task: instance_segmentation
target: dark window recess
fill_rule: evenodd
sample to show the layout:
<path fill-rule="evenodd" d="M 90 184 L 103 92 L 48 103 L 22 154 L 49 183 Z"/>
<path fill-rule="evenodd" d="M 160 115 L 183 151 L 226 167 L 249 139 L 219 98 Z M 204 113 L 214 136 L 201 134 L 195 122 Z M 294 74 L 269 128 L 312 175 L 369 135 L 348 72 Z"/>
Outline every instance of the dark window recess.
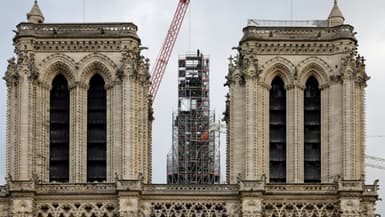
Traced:
<path fill-rule="evenodd" d="M 88 93 L 87 110 L 88 108 L 87 117 L 87 181 L 90 182 L 98 181 L 99 182 L 106 181 L 106 91 L 104 87 L 105 84 L 103 78 L 99 75 L 94 75 L 90 81 Z"/>
<path fill-rule="evenodd" d="M 49 172 L 49 176 L 50 182 L 69 182 L 69 92 L 67 82 L 63 75 L 59 75 L 52 81 L 52 88 L 50 92 L 50 145 Z"/>
<path fill-rule="evenodd" d="M 320 93 L 318 81 L 314 77 L 310 77 L 306 83 L 306 88 L 304 92 L 304 182 L 321 182 L 321 150 L 320 119 L 321 115 L 320 106 L 321 108 L 320 99 Z"/>
<path fill-rule="evenodd" d="M 185 67 L 185 60 L 179 60 L 179 65 L 178 63 L 179 67 Z"/>
<path fill-rule="evenodd" d="M 270 142 L 270 161 L 269 165 L 270 169 L 270 183 L 282 183 L 286 182 L 286 92 L 284 87 L 284 83 L 280 77 L 276 77 L 272 82 L 271 86 L 270 95 L 270 106 L 269 104 L 270 114 L 269 116 L 270 120 Z"/>

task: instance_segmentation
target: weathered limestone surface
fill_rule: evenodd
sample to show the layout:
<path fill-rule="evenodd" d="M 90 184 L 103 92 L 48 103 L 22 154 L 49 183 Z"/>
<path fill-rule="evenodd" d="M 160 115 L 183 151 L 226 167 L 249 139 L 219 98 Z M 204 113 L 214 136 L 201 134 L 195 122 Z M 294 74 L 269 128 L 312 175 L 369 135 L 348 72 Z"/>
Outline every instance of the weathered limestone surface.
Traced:
<path fill-rule="evenodd" d="M 44 24 L 44 18 L 36 1 L 28 17 L 28 23 L 19 23 L 14 41 L 16 56 L 10 59 L 4 79 L 7 85 L 7 184 L 0 187 L 0 217 L 116 217 L 222 216 L 267 217 L 286 217 L 291 216 L 316 217 L 374 217 L 378 183 L 365 185 L 364 174 L 365 112 L 365 89 L 368 78 L 365 69 L 365 60 L 357 54 L 357 43 L 352 26 L 346 24 L 336 2 L 328 20 L 315 27 L 295 27 L 247 26 L 238 48 L 238 56 L 230 58 L 227 82 L 229 89 L 226 104 L 225 119 L 228 126 L 227 143 L 227 184 L 215 185 L 173 185 L 151 184 L 151 145 L 152 103 L 147 93 L 150 88 L 148 62 L 140 53 L 140 40 L 137 34 L 137 27 L 132 23 L 56 24 Z M 50 132 L 50 92 L 54 78 L 60 74 L 68 81 L 70 100 L 70 146 L 69 181 L 65 183 L 49 182 Z M 87 98 L 90 78 L 97 73 L 104 79 L 107 101 L 107 181 L 87 183 Z M 277 75 L 285 82 L 286 96 L 286 124 L 287 128 L 286 183 L 269 183 L 269 95 L 272 81 Z M 317 79 L 321 95 L 321 183 L 304 183 L 304 92 L 306 81 L 311 75 Z"/>

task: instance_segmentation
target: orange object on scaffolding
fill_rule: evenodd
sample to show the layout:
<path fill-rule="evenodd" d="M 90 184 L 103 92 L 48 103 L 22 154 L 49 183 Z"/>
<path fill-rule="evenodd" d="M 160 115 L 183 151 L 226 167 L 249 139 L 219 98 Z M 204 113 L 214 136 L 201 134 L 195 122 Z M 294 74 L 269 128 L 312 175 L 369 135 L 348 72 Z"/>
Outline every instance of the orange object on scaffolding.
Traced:
<path fill-rule="evenodd" d="M 202 138 L 200 139 L 205 141 L 209 139 L 209 134 L 207 131 L 203 133 L 201 137 Z"/>

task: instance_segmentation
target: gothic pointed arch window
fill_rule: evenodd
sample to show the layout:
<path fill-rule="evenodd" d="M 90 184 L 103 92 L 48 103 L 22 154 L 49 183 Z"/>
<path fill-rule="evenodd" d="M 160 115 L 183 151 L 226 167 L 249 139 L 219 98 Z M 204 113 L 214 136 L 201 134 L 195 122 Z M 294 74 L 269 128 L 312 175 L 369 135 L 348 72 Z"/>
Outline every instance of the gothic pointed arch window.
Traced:
<path fill-rule="evenodd" d="M 311 76 L 306 82 L 306 86 L 304 92 L 304 182 L 320 182 L 321 180 L 321 125 L 320 121 L 321 117 L 321 104 L 319 84 L 315 77 Z"/>
<path fill-rule="evenodd" d="M 269 145 L 269 166 L 270 182 L 275 183 L 281 183 L 286 182 L 286 92 L 283 80 L 278 76 L 274 78 L 271 84 L 270 94 L 269 113 L 269 130 L 270 134 Z"/>
<path fill-rule="evenodd" d="M 68 85 L 67 81 L 63 75 L 59 74 L 55 78 L 52 83 L 52 87 L 50 91 L 50 131 L 49 168 L 49 178 L 51 182 L 69 182 L 69 94 Z"/>
<path fill-rule="evenodd" d="M 106 181 L 106 96 L 105 83 L 103 79 L 100 75 L 96 74 L 90 79 L 87 100 L 87 168 L 87 181 L 90 182 L 99 181 L 97 182 Z"/>

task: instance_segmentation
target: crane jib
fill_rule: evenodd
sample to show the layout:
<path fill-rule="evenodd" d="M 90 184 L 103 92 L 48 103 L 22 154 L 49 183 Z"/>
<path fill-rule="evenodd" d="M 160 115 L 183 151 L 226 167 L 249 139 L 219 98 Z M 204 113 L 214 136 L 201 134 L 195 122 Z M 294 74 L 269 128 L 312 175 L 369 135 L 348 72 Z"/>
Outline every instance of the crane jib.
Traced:
<path fill-rule="evenodd" d="M 170 25 L 165 39 L 163 43 L 162 48 L 159 53 L 157 60 L 151 74 L 151 85 L 149 90 L 149 94 L 152 98 L 153 103 L 155 98 L 165 71 L 167 65 L 173 49 L 187 10 L 190 0 L 180 0 L 179 2 L 172 21 Z"/>

